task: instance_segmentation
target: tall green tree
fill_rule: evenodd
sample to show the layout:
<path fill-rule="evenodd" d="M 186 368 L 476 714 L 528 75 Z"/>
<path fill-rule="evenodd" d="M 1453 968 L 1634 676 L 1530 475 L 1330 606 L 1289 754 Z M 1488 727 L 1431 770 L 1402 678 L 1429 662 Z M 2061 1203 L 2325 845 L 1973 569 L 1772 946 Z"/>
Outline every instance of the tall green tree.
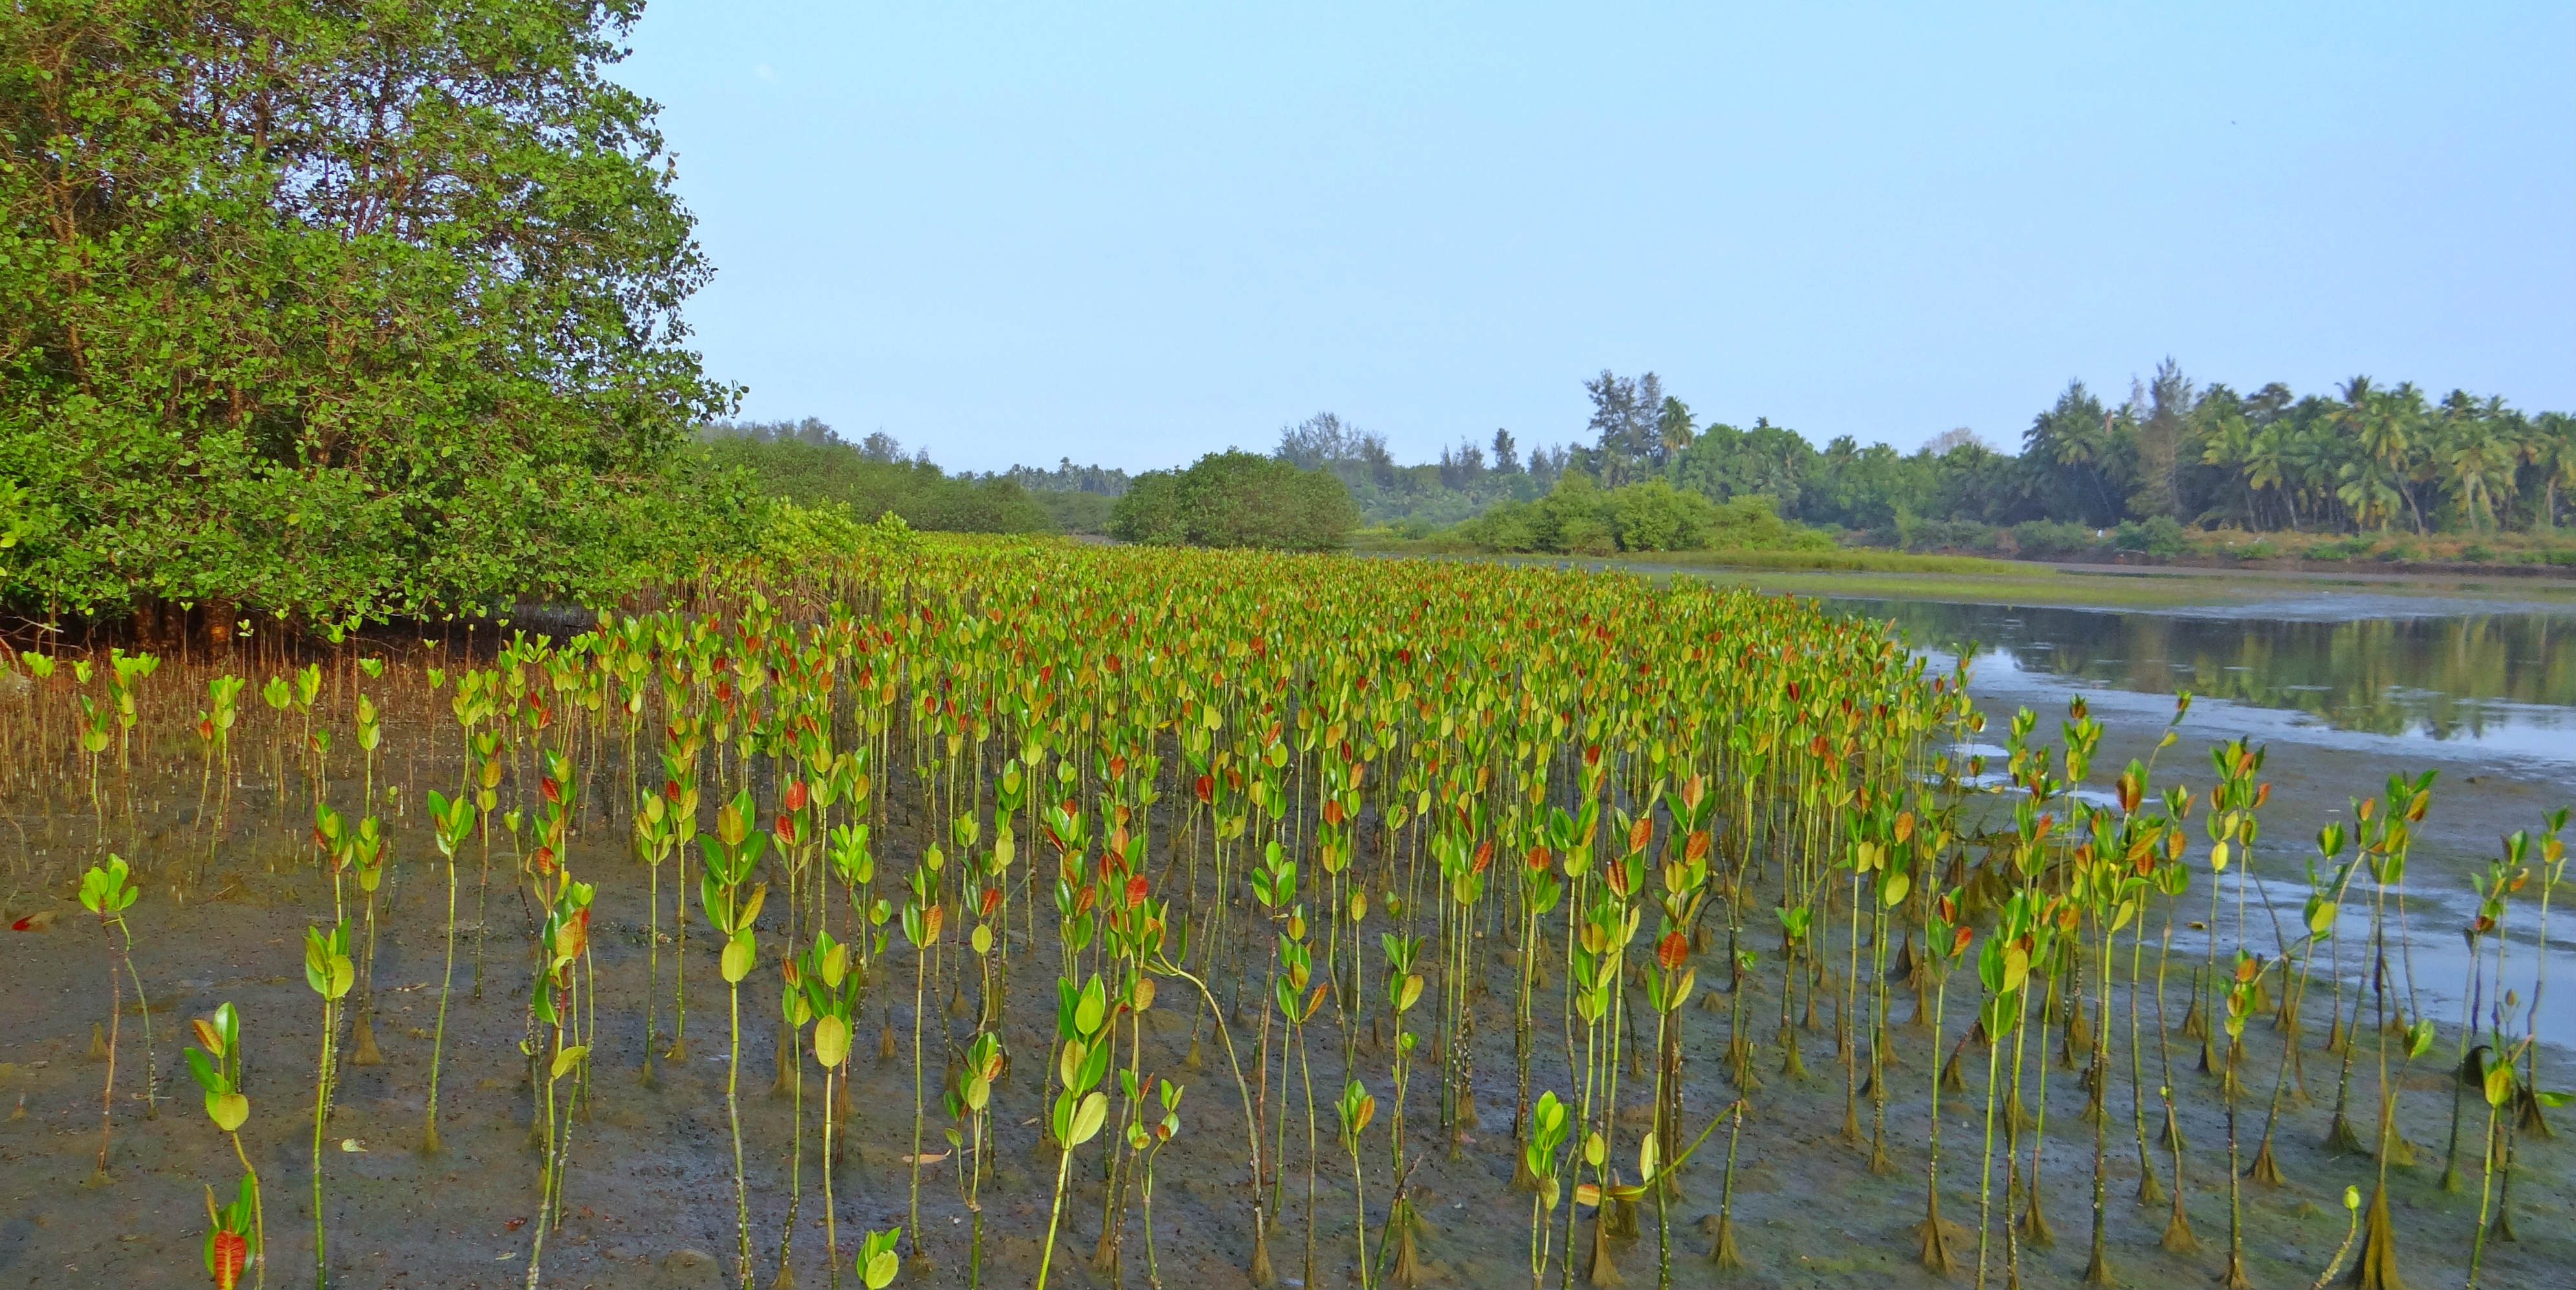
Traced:
<path fill-rule="evenodd" d="M 0 15 L 0 477 L 13 481 L 16 543 L 0 554 L 0 596 L 20 605 L 110 613 L 165 597 L 321 617 L 615 592 L 648 563 L 731 531 L 719 517 L 743 499 L 679 451 L 690 426 L 728 411 L 733 392 L 707 378 L 687 341 L 680 305 L 708 276 L 648 101 L 607 79 L 641 7 L 633 0 L 414 0 L 352 6 L 296 0 L 25 0 Z"/>
<path fill-rule="evenodd" d="M 1139 474 L 1113 507 L 1109 532 L 1122 540 L 1146 544 L 1265 548 L 1302 551 L 1342 548 L 1360 517 L 1343 482 L 1327 470 L 1301 468 L 1278 457 L 1231 450 L 1206 455 L 1186 470 Z"/>

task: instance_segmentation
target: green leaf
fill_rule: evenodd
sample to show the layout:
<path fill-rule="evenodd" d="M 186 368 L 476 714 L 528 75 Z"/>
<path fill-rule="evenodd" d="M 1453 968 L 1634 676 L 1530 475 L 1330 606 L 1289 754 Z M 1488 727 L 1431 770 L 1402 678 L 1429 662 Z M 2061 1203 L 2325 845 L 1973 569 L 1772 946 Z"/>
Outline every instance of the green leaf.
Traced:
<path fill-rule="evenodd" d="M 1108 1108 L 1108 1099 L 1104 1093 L 1094 1091 L 1086 1094 L 1074 1113 L 1066 1143 L 1068 1147 L 1078 1146 L 1088 1141 L 1097 1134 L 1105 1120 Z"/>
<path fill-rule="evenodd" d="M 894 1280 L 900 1267 L 899 1257 L 890 1248 L 861 1257 L 859 1271 L 867 1290 L 882 1290 Z"/>
<path fill-rule="evenodd" d="M 204 1099 L 206 1113 L 219 1129 L 228 1133 L 236 1131 L 246 1121 L 250 1108 L 249 1100 L 241 1093 L 220 1093 L 208 1092 Z"/>

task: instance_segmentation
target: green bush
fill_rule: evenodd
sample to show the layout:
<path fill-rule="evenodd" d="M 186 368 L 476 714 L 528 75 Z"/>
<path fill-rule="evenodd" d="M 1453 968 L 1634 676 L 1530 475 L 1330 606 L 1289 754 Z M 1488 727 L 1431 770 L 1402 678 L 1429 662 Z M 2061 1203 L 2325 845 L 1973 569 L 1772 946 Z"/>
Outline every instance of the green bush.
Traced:
<path fill-rule="evenodd" d="M 763 558 L 792 564 L 872 550 L 895 554 L 911 552 L 919 547 L 918 533 L 899 515 L 888 510 L 872 522 L 861 522 L 845 503 L 828 503 L 811 508 L 784 499 L 770 499 L 763 507 L 762 526 L 755 550 Z"/>
<path fill-rule="evenodd" d="M 1108 534 L 1115 498 L 1102 493 L 1043 489 L 1029 489 L 1027 495 L 1045 510 L 1058 530 L 1067 534 L 1104 535 Z"/>
<path fill-rule="evenodd" d="M 24 489 L 5 525 L 19 539 L 0 553 L 0 600 L 29 612 L 116 615 L 159 601 L 201 602 L 220 618 L 254 610 L 321 622 L 542 598 L 599 601 L 635 586 L 677 558 L 739 549 L 754 529 L 741 491 L 684 459 L 689 427 L 726 410 L 734 392 L 706 376 L 688 342 L 682 306 L 708 274 L 648 102 L 613 77 L 632 6 L 494 1 L 460 5 L 22 6 L 0 28 L 0 371 L 0 474 Z"/>
<path fill-rule="evenodd" d="M 2017 552 L 2025 557 L 2052 558 L 2074 556 L 2091 550 L 2097 543 L 2092 531 L 2080 524 L 2045 520 L 2032 520 L 2013 526 L 2011 532 Z"/>
<path fill-rule="evenodd" d="M 1264 548 L 1305 551 L 1345 548 L 1360 516 L 1341 480 L 1326 471 L 1302 469 L 1274 457 L 1235 450 L 1206 455 L 1185 470 L 1148 472 L 1138 476 L 1112 509 L 1110 534 L 1123 540 L 1142 544 Z"/>
<path fill-rule="evenodd" d="M 1900 513 L 1896 520 L 1899 544 L 1909 551 L 1992 550 L 1997 546 L 1996 529 L 1981 522 L 1956 519 L 1927 520 Z"/>
<path fill-rule="evenodd" d="M 2123 521 L 2113 529 L 2110 540 L 2115 549 L 2123 551 L 2137 551 L 2160 556 L 2180 555 L 2186 548 L 2182 526 L 2170 516 L 2158 515 L 2143 521 Z"/>
<path fill-rule="evenodd" d="M 1541 499 L 1501 503 L 1452 529 L 1452 535 L 1469 546 L 1489 551 L 1592 555 L 1703 550 L 1831 550 L 1835 544 L 1827 535 L 1782 520 L 1771 497 L 1745 494 L 1720 504 L 1695 491 L 1676 488 L 1660 477 L 1604 491 L 1582 472 L 1568 471 Z"/>
<path fill-rule="evenodd" d="M 819 423 L 808 423 L 817 433 L 801 436 L 784 432 L 785 426 L 712 426 L 699 435 L 706 457 L 720 468 L 742 468 L 760 493 L 811 507 L 842 505 L 868 520 L 889 513 L 901 516 L 911 527 L 929 532 L 1046 533 L 1061 528 L 1047 507 L 1028 491 L 1009 479 L 950 476 L 927 460 L 886 453 L 877 455 L 837 437 Z"/>

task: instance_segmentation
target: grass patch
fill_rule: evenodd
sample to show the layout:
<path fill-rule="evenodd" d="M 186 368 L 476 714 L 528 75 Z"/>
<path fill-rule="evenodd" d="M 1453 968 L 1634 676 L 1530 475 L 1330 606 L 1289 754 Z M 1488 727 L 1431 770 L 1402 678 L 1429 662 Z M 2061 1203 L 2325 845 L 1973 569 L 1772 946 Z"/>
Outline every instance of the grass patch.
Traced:
<path fill-rule="evenodd" d="M 1738 578 L 1714 573 L 1714 580 L 1744 582 L 1763 591 L 1807 596 L 2116 609 L 2147 609 L 2232 604 L 2246 599 L 2218 580 L 2195 578 L 2100 578 L 2059 574 L 2054 570 L 2030 571 L 2026 567 L 2005 574 L 1858 572 L 1779 570 L 1745 570 Z"/>
<path fill-rule="evenodd" d="M 2056 570 L 2025 563 L 1965 556 L 1927 555 L 1872 548 L 1840 548 L 1831 550 L 1718 550 L 1636 554 L 1623 558 L 1637 563 L 1685 565 L 1787 571 L 1912 573 L 2007 576 L 2021 578 L 2053 579 L 2060 576 Z"/>

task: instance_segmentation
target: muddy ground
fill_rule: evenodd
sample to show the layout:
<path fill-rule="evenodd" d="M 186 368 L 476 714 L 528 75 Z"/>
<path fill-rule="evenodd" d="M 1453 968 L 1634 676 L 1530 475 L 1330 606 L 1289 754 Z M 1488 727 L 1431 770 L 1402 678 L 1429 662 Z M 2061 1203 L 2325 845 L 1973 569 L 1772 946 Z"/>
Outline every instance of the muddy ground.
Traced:
<path fill-rule="evenodd" d="M 158 1115 L 147 1119 L 140 1013 L 124 1016 L 107 1181 L 92 1187 L 105 1064 L 87 1055 L 109 989 L 110 942 L 73 901 L 71 867 L 92 857 L 86 817 L 33 818 L 6 882 L 8 920 L 53 912 L 35 931 L 0 930 L 0 1117 L 0 1286 L 202 1286 L 203 1183 L 228 1188 L 238 1173 L 177 1057 L 186 1021 L 229 999 L 242 1010 L 252 1115 L 242 1135 L 265 1181 L 272 1286 L 312 1285 L 311 1115 L 320 1005 L 301 978 L 301 931 L 330 900 L 302 836 L 272 821 L 236 833 L 201 866 L 202 844 L 175 812 L 139 840 L 148 859 L 133 956 L 152 999 Z M 491 888 L 482 998 L 472 998 L 474 872 L 468 865 L 442 1091 L 443 1154 L 418 1152 L 441 967 L 443 878 L 418 820 L 400 820 L 375 972 L 382 1066 L 351 1067 L 326 1131 L 324 1212 L 333 1285 L 488 1288 L 525 1283 L 538 1166 L 519 1042 L 530 966 L 517 900 L 504 881 Z M 568 1287 L 732 1285 L 735 1233 L 725 1101 L 725 997 L 703 925 L 689 937 L 689 1057 L 642 1083 L 645 875 L 601 825 L 573 853 L 576 869 L 601 882 L 595 927 L 601 1037 L 590 1105 L 573 1139 L 568 1224 L 544 1250 L 544 1283 Z M 1713 1267 L 1701 1219 L 1718 1208 L 1723 1132 L 1670 1208 L 1676 1285 L 1919 1286 L 1972 1283 L 1973 1270 L 1938 1278 L 1917 1265 L 1932 1045 L 1926 1030 L 1897 1026 L 1887 1123 L 1895 1174 L 1876 1176 L 1841 1134 L 1845 1082 L 1830 1005 L 1801 1041 L 1810 1079 L 1778 1076 L 1776 977 L 1746 999 L 1764 1079 L 1743 1132 L 1736 1187 L 1741 1272 Z M 1452 1160 L 1434 1143 L 1424 1062 L 1412 1086 L 1413 1197 L 1429 1222 L 1419 1246 L 1429 1284 L 1516 1285 L 1528 1274 L 1528 1197 L 1512 1190 L 1510 972 L 1482 954 L 1491 992 L 1478 1002 L 1480 1129 Z M 1146 1066 L 1186 1084 L 1181 1134 L 1159 1160 L 1154 1260 L 1167 1287 L 1243 1285 L 1251 1231 L 1242 1113 L 1211 1027 L 1196 1072 L 1183 1064 L 1197 1008 L 1169 981 L 1145 1024 Z M 2161 1250 L 2167 1209 L 2139 1206 L 2124 1032 L 2110 1102 L 2109 1248 L 2122 1285 L 2197 1285 L 2219 1273 L 2227 1241 L 2223 1117 L 2192 1040 L 2173 1039 L 2190 1214 L 2202 1253 Z M 2335 1077 L 2319 1005 L 2308 1010 L 2306 1097 L 2287 1098 L 2275 1143 L 2286 1186 L 2243 1186 L 2246 1262 L 2257 1287 L 2306 1286 L 2345 1238 L 2344 1186 L 2371 1182 L 2373 1163 L 2322 1149 Z M 909 1222 L 911 961 L 898 936 L 854 1056 L 856 1125 L 834 1179 L 845 1267 L 863 1229 Z M 999 1093 L 985 1280 L 1000 1286 L 1035 1281 L 1054 1165 L 1035 1128 L 1055 951 L 1050 942 L 1016 967 L 1006 1040 L 1020 1059 Z M 2401 1121 L 2420 1163 L 2390 1172 L 2403 1273 L 2418 1286 L 2462 1281 L 2477 1212 L 2474 1114 L 2463 1151 L 2469 1191 L 2439 1190 L 2452 1086 L 2437 1067 L 2456 1039 L 2447 1023 L 2435 1056 L 2406 1075 Z M 1310 1045 L 1322 1117 L 1310 1264 L 1302 1097 L 1288 1139 L 1286 1198 L 1269 1253 L 1287 1284 L 1357 1286 L 1349 1164 L 1329 1126 L 1342 1046 L 1327 1006 Z M 773 1284 L 789 1199 L 795 1101 L 773 1092 L 776 980 L 766 967 L 745 987 L 742 1092 L 758 1283 Z M 2514 1242 L 2489 1242 L 2484 1280 L 2494 1286 L 2559 1286 L 2576 1260 L 2576 1158 L 2567 1142 L 2522 1139 L 2512 1195 Z M 2042 1199 L 2056 1245 L 2022 1252 L 2024 1285 L 2075 1285 L 2086 1262 L 2092 1137 L 2074 1075 L 2050 1071 Z M 1971 1049 L 1968 1092 L 1944 1099 L 1942 1203 L 1973 1269 L 1984 1061 Z M 966 1285 L 969 1230 L 953 1158 L 923 1169 L 920 1234 L 934 1269 L 897 1285 Z M 1729 1000 L 1715 993 L 1687 1016 L 1687 1118 L 1696 1126 L 1737 1095 L 1721 1064 Z M 1098 1140 L 1077 1158 L 1050 1281 L 1107 1286 L 1090 1267 L 1101 1211 Z M 826 1286 L 817 1075 L 808 1070 L 800 1211 L 789 1263 L 798 1286 Z M 1382 1104 L 1364 1165 L 1372 1240 L 1389 1200 L 1387 1047 L 1367 1045 L 1358 1072 Z M 2250 1159 L 2281 1050 L 2270 1028 L 2252 1026 L 2241 1140 Z M 1616 1263 L 1629 1285 L 1652 1284 L 1656 1241 L 1652 1211 Z M 931 1152 L 944 1036 L 967 1027 L 935 1005 L 928 1020 Z M 1542 1027 L 1536 1086 L 1566 1090 L 1561 1032 Z M 1961 974 L 1946 1017 L 1945 1051 L 1974 1014 L 1972 977 Z M 1147 1284 L 1143 1229 L 1133 1224 L 1120 1285 Z M 2465 784 L 2444 803 L 2473 818 L 2506 812 Z M 1231 1033 L 1249 1065 L 1259 1029 L 1238 1014 Z M 2366 1109 L 2373 1078 L 2366 1045 L 2351 1097 Z M 896 1059 L 878 1060 L 877 1025 L 892 1024 Z M 2178 973 L 2167 1015 L 2178 1022 L 2186 996 Z M 1722 979 L 1722 959 L 1702 957 L 1703 980 Z M 2148 1098 L 2160 1077 L 2148 1034 Z M 665 990 L 678 947 L 662 947 Z"/>

